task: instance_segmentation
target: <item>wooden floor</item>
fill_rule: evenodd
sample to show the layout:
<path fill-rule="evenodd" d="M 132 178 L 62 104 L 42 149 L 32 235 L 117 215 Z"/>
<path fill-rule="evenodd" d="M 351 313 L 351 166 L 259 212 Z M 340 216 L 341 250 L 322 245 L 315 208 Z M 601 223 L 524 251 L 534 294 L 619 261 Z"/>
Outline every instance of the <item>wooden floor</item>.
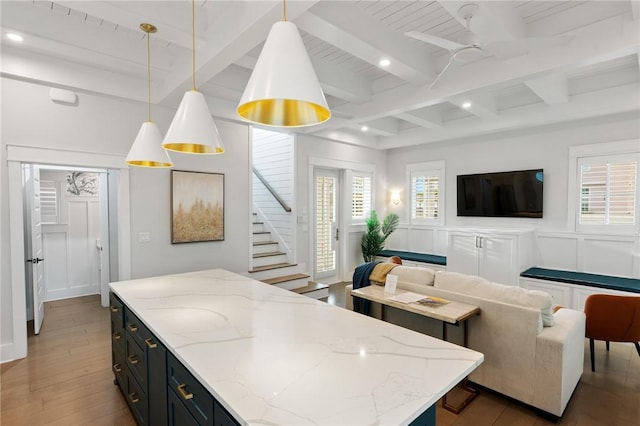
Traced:
<path fill-rule="evenodd" d="M 109 309 L 101 307 L 98 295 L 45 303 L 45 320 L 39 336 L 29 335 L 28 340 L 28 358 L 1 365 L 1 405 L 0 422 L 3 426 L 40 425 L 135 425 L 124 400 L 114 383 L 111 368 L 110 332 Z"/>
<path fill-rule="evenodd" d="M 113 385 L 113 376 L 110 369 L 111 365 L 109 312 L 107 308 L 101 308 L 98 295 L 45 303 L 45 321 L 40 336 L 29 336 L 29 354 L 27 358 L 1 365 L 1 401 L 0 424 L 7 426 L 68 425 L 131 425 L 135 424 L 117 387 Z M 632 345 L 611 343 L 611 352 L 606 353 L 603 343 L 597 343 L 596 373 L 591 373 L 588 358 L 588 344 L 585 345 L 585 364 L 584 373 L 564 415 L 557 424 L 583 426 L 598 425 L 640 425 L 640 359 Z M 554 423 L 540 416 L 533 410 L 489 391 L 483 391 L 461 414 L 455 415 L 437 406 L 437 425 L 545 425 Z M 329 303 L 344 307 L 344 283 L 331 286 Z"/>

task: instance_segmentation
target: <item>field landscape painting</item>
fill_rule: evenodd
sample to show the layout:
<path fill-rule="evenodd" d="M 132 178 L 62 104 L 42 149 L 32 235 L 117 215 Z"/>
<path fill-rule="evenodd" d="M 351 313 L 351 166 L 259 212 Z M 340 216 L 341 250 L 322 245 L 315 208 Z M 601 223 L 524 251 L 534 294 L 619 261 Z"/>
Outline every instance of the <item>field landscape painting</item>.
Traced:
<path fill-rule="evenodd" d="M 224 174 L 180 171 L 173 170 L 171 175 L 172 221 L 172 243 L 180 243 L 214 241 L 224 241 Z"/>

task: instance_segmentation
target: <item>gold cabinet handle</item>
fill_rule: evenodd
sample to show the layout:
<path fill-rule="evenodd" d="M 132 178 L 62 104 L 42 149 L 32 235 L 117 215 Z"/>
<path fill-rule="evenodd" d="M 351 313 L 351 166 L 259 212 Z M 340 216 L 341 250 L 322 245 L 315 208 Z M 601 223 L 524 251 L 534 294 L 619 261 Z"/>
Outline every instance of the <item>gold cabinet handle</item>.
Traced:
<path fill-rule="evenodd" d="M 129 355 L 128 358 L 129 362 L 133 365 L 136 365 L 139 361 L 136 356 L 137 355 Z"/>
<path fill-rule="evenodd" d="M 113 333 L 113 336 L 114 340 L 120 340 L 121 338 L 122 337 L 120 332 L 117 332 Z"/>
<path fill-rule="evenodd" d="M 157 344 L 155 343 L 153 343 L 152 338 L 147 338 L 149 339 L 145 339 L 145 342 L 149 349 L 152 349 L 157 348 Z"/>
<path fill-rule="evenodd" d="M 187 384 L 181 384 L 177 386 L 177 389 L 182 398 L 186 400 L 189 400 L 193 398 L 193 393 L 186 393 L 188 392 L 184 389 L 186 388 Z"/>
<path fill-rule="evenodd" d="M 119 308 L 115 306 L 111 306 L 110 308 L 111 312 L 115 313 L 119 311 Z"/>
<path fill-rule="evenodd" d="M 138 328 L 139 327 L 135 324 L 128 324 L 128 329 L 132 332 L 137 332 Z"/>
<path fill-rule="evenodd" d="M 132 403 L 136 404 L 137 403 L 140 401 L 138 394 L 134 392 L 135 393 L 129 393 L 128 395 Z"/>
<path fill-rule="evenodd" d="M 122 368 L 120 364 L 114 364 L 113 366 L 113 370 L 118 373 L 122 371 Z"/>

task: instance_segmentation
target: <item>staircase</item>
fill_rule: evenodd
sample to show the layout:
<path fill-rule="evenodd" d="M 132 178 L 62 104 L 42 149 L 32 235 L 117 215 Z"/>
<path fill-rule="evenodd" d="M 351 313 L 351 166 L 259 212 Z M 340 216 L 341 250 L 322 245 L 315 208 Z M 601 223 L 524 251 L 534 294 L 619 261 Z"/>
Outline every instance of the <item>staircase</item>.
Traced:
<path fill-rule="evenodd" d="M 253 279 L 307 296 L 315 299 L 324 300 L 328 297 L 328 285 L 313 282 L 309 281 L 310 276 L 303 271 L 299 265 L 289 263 L 285 252 L 280 251 L 279 243 L 273 240 L 270 231 L 265 230 L 264 222 L 259 222 L 257 214 L 253 213 L 253 245 L 252 249 L 253 269 L 249 271 L 249 276 Z"/>

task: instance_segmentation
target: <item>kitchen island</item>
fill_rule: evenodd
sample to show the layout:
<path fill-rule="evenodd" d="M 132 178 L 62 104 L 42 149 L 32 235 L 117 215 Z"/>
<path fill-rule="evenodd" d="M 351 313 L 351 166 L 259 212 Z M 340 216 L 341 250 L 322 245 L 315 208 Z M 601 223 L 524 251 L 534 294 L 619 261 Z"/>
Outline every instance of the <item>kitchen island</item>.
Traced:
<path fill-rule="evenodd" d="M 114 371 L 131 407 L 144 402 L 147 412 L 157 413 L 167 408 L 154 405 L 152 391 L 163 381 L 168 383 L 168 424 L 179 423 L 180 416 L 202 423 L 208 422 L 214 411 L 227 419 L 227 424 L 330 425 L 378 424 L 387 425 L 435 424 L 435 403 L 482 362 L 483 354 L 247 278 L 221 269 L 111 283 Z M 197 401 L 207 391 L 213 399 L 211 416 Z M 143 355 L 159 346 L 163 349 L 165 369 L 159 355 Z M 149 396 L 139 386 L 144 380 L 149 380 Z M 195 384 L 178 383 L 187 375 L 195 380 Z M 172 403 L 176 398 L 188 406 L 183 414 L 179 403 Z M 116 362 L 121 352 L 126 368 Z M 120 312 L 124 320 L 121 331 L 118 324 Z M 151 365 L 146 370 L 141 367 L 148 359 Z M 146 416 L 136 419 L 145 424 Z M 134 353 L 142 347 L 143 354 Z M 215 424 L 222 424 L 216 416 Z"/>

